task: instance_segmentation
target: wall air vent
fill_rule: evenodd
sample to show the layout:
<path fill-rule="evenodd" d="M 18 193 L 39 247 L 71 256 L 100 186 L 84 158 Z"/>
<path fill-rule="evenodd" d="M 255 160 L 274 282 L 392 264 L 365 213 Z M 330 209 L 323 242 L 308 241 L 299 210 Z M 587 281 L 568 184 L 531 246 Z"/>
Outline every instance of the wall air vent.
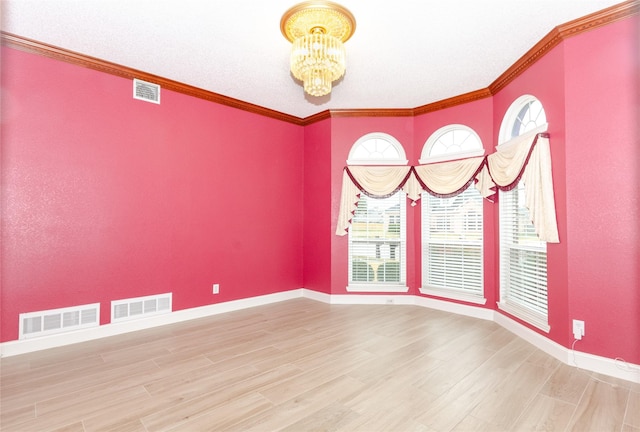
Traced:
<path fill-rule="evenodd" d="M 168 313 L 172 311 L 172 293 L 162 294 L 142 297 L 117 300 L 111 302 L 111 323 L 146 317 L 153 315 Z"/>
<path fill-rule="evenodd" d="M 99 303 L 90 304 L 35 312 L 23 313 L 19 315 L 19 339 L 26 339 L 71 331 L 91 327 L 95 327 L 99 326 L 100 307 Z"/>
<path fill-rule="evenodd" d="M 160 104 L 160 87 L 159 85 L 136 79 L 133 79 L 133 98 L 135 99 L 142 100 L 153 103 Z"/>

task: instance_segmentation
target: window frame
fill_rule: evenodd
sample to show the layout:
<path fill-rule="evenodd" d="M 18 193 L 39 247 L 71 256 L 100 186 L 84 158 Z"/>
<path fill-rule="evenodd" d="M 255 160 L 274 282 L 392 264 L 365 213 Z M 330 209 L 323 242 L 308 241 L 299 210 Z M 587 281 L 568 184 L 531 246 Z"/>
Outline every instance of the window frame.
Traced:
<path fill-rule="evenodd" d="M 347 165 L 388 165 L 393 166 L 408 165 L 404 149 L 399 141 L 392 136 L 382 132 L 373 132 L 362 136 L 354 143 L 350 151 Z M 353 223 L 348 232 L 348 284 L 346 288 L 347 292 L 369 292 L 373 293 L 386 292 L 408 292 L 409 289 L 406 282 L 407 248 L 406 233 L 407 229 L 406 206 L 406 193 L 399 189 L 398 193 L 400 226 L 399 241 L 400 247 L 398 252 L 400 256 L 399 282 L 385 282 L 353 281 L 353 270 L 354 260 L 352 255 L 353 247 Z M 355 157 L 361 147 L 373 141 L 382 141 L 396 151 L 395 157 L 371 157 L 367 158 Z M 377 199 L 361 194 L 361 198 L 372 200 Z M 376 276 L 380 268 L 374 270 Z"/>
<path fill-rule="evenodd" d="M 529 231 L 532 227 L 527 209 L 517 204 L 522 200 L 512 194 L 523 194 L 523 185 L 520 181 L 517 186 L 508 191 L 499 190 L 499 293 L 498 308 L 510 314 L 547 333 L 550 332 L 548 302 L 548 252 L 547 243 L 539 240 L 528 244 L 515 243 L 507 232 L 514 232 L 515 225 L 522 226 L 523 222 Z M 511 104 L 504 117 L 500 128 L 499 139 L 499 145 L 508 145 L 512 139 L 525 133 L 532 129 L 546 127 L 546 114 L 544 107 L 538 99 L 531 95 L 522 95 Z M 511 264 L 514 250 L 517 256 L 532 259 L 537 263 L 539 254 L 544 254 L 545 263 L 544 272 L 545 314 L 532 307 L 526 305 L 527 301 L 516 299 L 524 294 L 535 297 L 541 290 L 537 288 L 527 293 L 527 286 L 510 287 L 512 277 L 516 272 L 511 271 Z M 543 116 L 542 121 L 531 122 L 523 128 L 519 128 L 519 135 L 514 134 L 517 122 L 524 109 L 532 103 L 539 103 Z M 512 201 L 519 207 L 506 208 L 506 204 Z M 523 235 L 516 240 L 524 240 L 524 236 L 528 231 L 517 231 Z M 531 276 L 532 281 L 541 275 L 536 268 L 535 276 Z M 524 267 L 518 267 L 518 274 L 524 274 Z M 524 281 L 521 285 L 525 285 L 528 281 Z"/>
<path fill-rule="evenodd" d="M 477 196 L 468 198 L 476 201 L 471 203 L 480 206 L 481 236 L 479 242 L 441 241 L 434 241 L 431 236 L 433 231 L 429 229 L 431 210 L 429 206 L 433 204 L 435 200 L 454 200 L 469 193 L 470 188 L 474 188 L 473 182 L 465 191 L 451 198 L 436 198 L 426 192 L 422 192 L 421 215 L 421 256 L 422 282 L 419 291 L 423 294 L 484 305 L 486 301 L 484 290 L 484 200 L 476 189 Z M 479 248 L 480 263 L 478 268 L 471 267 L 474 271 L 479 271 L 479 281 L 480 285 L 477 290 L 466 289 L 458 286 L 452 287 L 437 286 L 429 283 L 431 275 L 429 271 L 432 257 L 429 253 L 430 246 L 438 244 L 443 247 L 450 246 L 460 248 Z M 424 144 L 420 160 L 420 164 L 450 161 L 465 158 L 483 156 L 485 152 L 481 139 L 475 131 L 467 126 L 459 124 L 450 124 L 439 129 L 430 136 Z M 450 151 L 434 156 L 430 155 L 436 145 L 446 134 L 453 134 L 457 131 L 468 133 L 474 138 L 479 148 L 461 151 Z M 445 263 L 440 270 L 443 279 L 447 278 L 446 274 L 452 272 L 454 267 L 458 265 L 464 265 L 462 256 L 454 255 L 449 269 Z M 462 223 L 466 226 L 464 215 L 462 215 Z M 463 229 L 463 235 L 467 235 L 467 230 Z M 466 284 L 459 277 L 457 281 Z M 455 148 L 451 144 L 448 149 Z M 442 253 L 443 259 L 447 257 Z M 446 222 L 444 226 L 450 226 Z M 447 205 L 442 201 L 443 206 Z"/>
<path fill-rule="evenodd" d="M 419 163 L 423 164 L 439 162 L 465 158 L 482 156 L 485 154 L 485 150 L 482 146 L 482 142 L 478 134 L 471 128 L 462 124 L 451 124 L 440 128 L 430 135 L 430 136 L 424 144 Z M 462 131 L 467 132 L 473 135 L 481 145 L 481 148 L 467 151 L 452 152 L 448 152 L 444 154 L 432 156 L 431 153 L 434 147 L 443 136 L 454 131 Z"/>

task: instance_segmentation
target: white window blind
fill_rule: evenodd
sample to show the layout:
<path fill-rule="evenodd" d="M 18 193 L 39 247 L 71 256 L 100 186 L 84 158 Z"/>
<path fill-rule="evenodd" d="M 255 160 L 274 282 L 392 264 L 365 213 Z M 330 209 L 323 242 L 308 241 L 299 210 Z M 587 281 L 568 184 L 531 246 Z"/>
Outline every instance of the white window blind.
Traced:
<path fill-rule="evenodd" d="M 509 191 L 499 191 L 500 244 L 500 297 L 499 308 L 547 332 L 551 329 L 548 324 L 547 279 L 547 243 L 539 239 L 530 220 L 529 213 L 525 205 L 524 185 L 521 181 L 517 187 Z M 543 125 L 547 122 L 545 110 L 538 99 L 530 95 L 523 95 L 514 101 L 505 115 L 500 130 L 500 139 L 503 143 Z"/>
<path fill-rule="evenodd" d="M 460 194 L 450 198 L 440 198 L 424 193 L 422 200 L 422 292 L 430 290 L 443 290 L 444 295 L 455 293 L 483 298 L 483 224 L 482 197 L 473 185 Z M 427 292 L 433 294 L 438 294 L 438 292 Z"/>
<path fill-rule="evenodd" d="M 547 304 L 547 259 L 546 242 L 540 241 L 528 216 L 528 211 L 524 205 L 524 188 L 521 182 L 516 189 L 505 192 L 500 192 L 500 221 L 501 255 L 500 259 L 501 269 L 501 307 L 517 316 L 523 315 L 531 323 L 548 331 L 547 318 L 548 311 Z"/>
<path fill-rule="evenodd" d="M 405 257 L 406 253 L 406 235 L 405 230 L 406 210 L 406 197 L 404 192 L 400 191 L 390 197 L 380 199 L 372 198 L 362 194 L 355 212 L 349 232 L 349 290 L 358 290 L 357 285 L 368 285 L 361 290 L 394 290 L 391 286 L 402 287 L 406 285 Z"/>

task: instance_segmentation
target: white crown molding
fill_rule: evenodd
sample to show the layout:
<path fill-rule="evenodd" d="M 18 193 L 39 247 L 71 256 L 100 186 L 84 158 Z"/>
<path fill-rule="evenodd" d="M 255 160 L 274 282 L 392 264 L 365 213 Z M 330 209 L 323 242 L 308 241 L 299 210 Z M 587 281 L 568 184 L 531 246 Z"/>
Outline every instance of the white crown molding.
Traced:
<path fill-rule="evenodd" d="M 640 383 L 640 365 L 623 363 L 619 360 L 603 357 L 566 348 L 497 311 L 476 306 L 462 304 L 423 296 L 386 294 L 347 294 L 333 295 L 303 288 L 288 291 L 192 308 L 137 320 L 118 323 L 37 338 L 0 343 L 0 357 L 7 357 L 45 349 L 67 345 L 164 325 L 280 302 L 297 298 L 304 298 L 328 304 L 355 305 L 414 305 L 495 322 L 509 331 L 567 365 L 578 367 L 583 370 L 598 373 L 633 382 Z"/>

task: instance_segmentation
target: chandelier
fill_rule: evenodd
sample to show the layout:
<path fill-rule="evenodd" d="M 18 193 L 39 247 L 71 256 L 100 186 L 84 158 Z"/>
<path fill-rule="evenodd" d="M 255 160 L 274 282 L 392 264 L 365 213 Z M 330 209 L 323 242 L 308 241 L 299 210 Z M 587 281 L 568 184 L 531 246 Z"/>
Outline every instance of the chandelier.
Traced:
<path fill-rule="evenodd" d="M 305 92 L 312 96 L 322 96 L 331 93 L 332 82 L 342 77 L 345 71 L 345 59 L 346 55 L 343 43 L 347 41 L 354 33 L 356 24 L 353 15 L 345 8 L 335 3 L 328 1 L 306 1 L 290 8 L 283 16 L 281 20 L 281 30 L 284 36 L 293 44 L 290 59 L 290 68 L 293 76 L 303 82 Z"/>

